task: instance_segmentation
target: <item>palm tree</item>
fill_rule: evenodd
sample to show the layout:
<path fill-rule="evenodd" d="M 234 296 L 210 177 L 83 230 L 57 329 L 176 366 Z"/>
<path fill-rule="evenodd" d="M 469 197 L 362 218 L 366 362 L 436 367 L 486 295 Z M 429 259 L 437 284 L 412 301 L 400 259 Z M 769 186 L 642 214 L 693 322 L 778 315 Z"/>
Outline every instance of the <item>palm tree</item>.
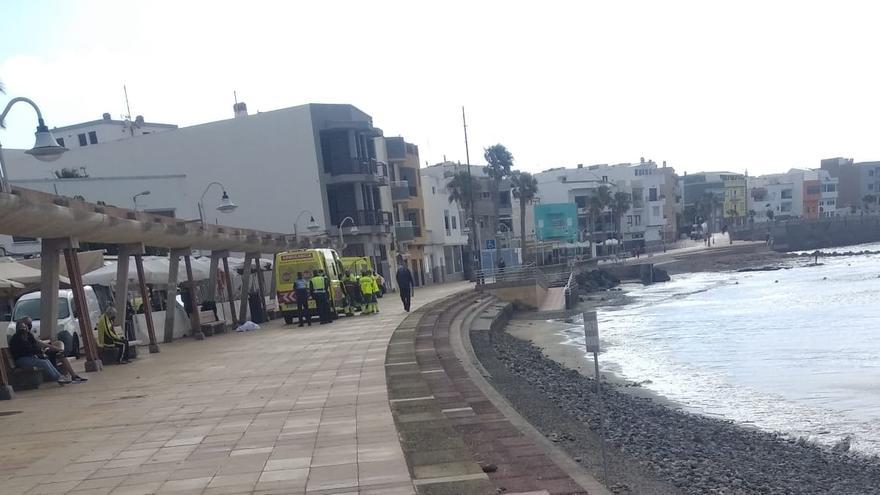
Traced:
<path fill-rule="evenodd" d="M 614 194 L 610 205 L 614 216 L 614 220 L 617 222 L 618 244 L 618 252 L 621 249 L 623 240 L 622 224 L 623 216 L 627 210 L 629 210 L 632 204 L 632 198 L 631 194 L 617 190 Z"/>
<path fill-rule="evenodd" d="M 496 144 L 484 150 L 484 157 L 487 163 L 486 172 L 490 179 L 490 187 L 493 205 L 497 205 L 499 201 L 499 193 L 501 181 L 506 177 L 510 176 L 513 165 L 513 156 L 503 144 Z"/>
<path fill-rule="evenodd" d="M 526 205 L 532 202 L 536 196 L 538 191 L 538 184 L 536 178 L 528 172 L 514 171 L 510 177 L 511 192 L 514 198 L 519 199 L 520 214 L 521 254 L 525 263 L 527 238 L 525 227 L 525 221 Z"/>
<path fill-rule="evenodd" d="M 709 231 L 711 231 L 714 224 L 714 221 L 717 209 L 722 206 L 722 203 L 717 195 L 710 192 L 706 192 L 697 201 L 697 210 L 704 220 L 712 220 L 708 222 Z"/>
<path fill-rule="evenodd" d="M 448 199 L 449 203 L 457 202 L 465 212 L 466 218 L 472 218 L 472 205 L 471 200 L 480 190 L 480 184 L 473 176 L 464 171 L 456 172 L 447 184 Z M 472 224 L 471 229 L 475 228 Z"/>

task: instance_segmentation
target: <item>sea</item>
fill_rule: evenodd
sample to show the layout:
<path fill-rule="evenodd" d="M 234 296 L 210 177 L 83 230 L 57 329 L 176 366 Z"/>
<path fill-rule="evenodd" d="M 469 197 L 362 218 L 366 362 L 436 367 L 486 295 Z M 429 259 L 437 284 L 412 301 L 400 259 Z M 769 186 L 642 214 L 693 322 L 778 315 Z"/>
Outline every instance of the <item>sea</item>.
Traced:
<path fill-rule="evenodd" d="M 601 345 L 600 368 L 637 383 L 677 403 L 686 410 L 829 445 L 851 436 L 852 449 L 870 455 L 880 455 L 880 254 L 819 258 L 819 266 L 811 266 L 813 257 L 788 260 L 786 270 L 753 272 L 709 272 L 677 275 L 669 282 L 647 286 L 626 285 L 627 304 L 597 310 Z M 582 320 L 564 332 L 569 344 L 583 346 Z M 826 249 L 837 252 L 869 250 L 880 251 L 880 243 Z"/>

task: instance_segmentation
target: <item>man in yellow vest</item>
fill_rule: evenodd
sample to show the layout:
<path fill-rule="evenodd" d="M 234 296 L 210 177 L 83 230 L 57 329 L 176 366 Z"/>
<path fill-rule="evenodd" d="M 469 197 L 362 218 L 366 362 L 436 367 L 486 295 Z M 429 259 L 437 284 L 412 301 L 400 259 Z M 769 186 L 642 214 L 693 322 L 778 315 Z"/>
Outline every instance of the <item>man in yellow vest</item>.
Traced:
<path fill-rule="evenodd" d="M 318 269 L 311 278 L 309 282 L 310 290 L 312 297 L 315 301 L 319 316 L 320 325 L 326 324 L 331 322 L 330 317 L 329 308 L 327 279 L 323 275 L 322 270 Z"/>
<path fill-rule="evenodd" d="M 375 283 L 368 270 L 364 270 L 359 279 L 359 283 L 364 304 L 363 307 L 362 314 L 372 314 L 374 311 L 373 298 L 375 297 L 373 290 Z"/>
<path fill-rule="evenodd" d="M 342 282 L 346 300 L 345 312 L 347 316 L 353 316 L 354 314 L 358 297 L 359 288 L 357 284 L 357 279 L 348 271 L 346 271 Z"/>

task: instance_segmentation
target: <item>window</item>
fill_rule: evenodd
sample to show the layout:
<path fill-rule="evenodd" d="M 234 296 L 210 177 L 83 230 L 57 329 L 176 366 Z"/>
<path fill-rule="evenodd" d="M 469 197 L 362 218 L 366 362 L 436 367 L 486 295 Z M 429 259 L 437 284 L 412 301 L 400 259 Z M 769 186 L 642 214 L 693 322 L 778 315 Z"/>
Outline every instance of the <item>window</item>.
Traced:
<path fill-rule="evenodd" d="M 634 225 L 638 226 L 639 225 L 641 224 L 641 216 L 639 215 L 634 215 L 633 217 L 634 221 Z"/>
<path fill-rule="evenodd" d="M 660 215 L 660 207 L 658 206 L 653 206 L 652 211 L 653 216 L 655 217 L 659 217 Z"/>
<path fill-rule="evenodd" d="M 657 188 L 649 188 L 649 201 L 656 201 L 658 200 L 657 195 Z"/>
<path fill-rule="evenodd" d="M 451 219 L 452 225 L 452 229 L 457 229 L 457 216 L 452 216 Z"/>
<path fill-rule="evenodd" d="M 79 145 L 81 146 L 85 146 L 87 145 L 87 141 L 86 134 L 82 133 L 81 132 L 78 136 Z"/>
<path fill-rule="evenodd" d="M 60 146 L 64 147 L 65 146 L 64 139 L 62 138 L 56 138 L 56 139 Z"/>
<path fill-rule="evenodd" d="M 445 227 L 448 236 L 448 234 L 450 230 L 450 221 L 449 212 L 448 210 L 444 210 L 444 219 Z"/>
<path fill-rule="evenodd" d="M 820 186 L 816 185 L 812 185 L 807 187 L 807 194 L 815 195 L 820 193 Z"/>
<path fill-rule="evenodd" d="M 869 170 L 868 175 L 870 176 L 874 176 L 874 170 Z"/>
<path fill-rule="evenodd" d="M 36 238 L 20 236 L 12 235 L 13 243 L 28 243 L 37 242 Z"/>
<path fill-rule="evenodd" d="M 602 182 L 608 182 L 608 176 L 602 176 Z"/>
<path fill-rule="evenodd" d="M 792 199 L 792 191 L 791 189 L 781 190 L 781 199 Z"/>
<path fill-rule="evenodd" d="M 433 185 L 432 188 L 432 194 L 436 194 L 436 189 Z"/>
<path fill-rule="evenodd" d="M 628 215 L 627 218 L 627 225 L 633 225 L 633 217 L 632 215 Z"/>
<path fill-rule="evenodd" d="M 96 144 L 98 143 L 96 131 L 90 131 L 88 134 L 90 144 Z"/>
<path fill-rule="evenodd" d="M 484 199 L 488 199 L 491 197 L 491 193 L 487 191 L 483 191 L 480 196 Z"/>

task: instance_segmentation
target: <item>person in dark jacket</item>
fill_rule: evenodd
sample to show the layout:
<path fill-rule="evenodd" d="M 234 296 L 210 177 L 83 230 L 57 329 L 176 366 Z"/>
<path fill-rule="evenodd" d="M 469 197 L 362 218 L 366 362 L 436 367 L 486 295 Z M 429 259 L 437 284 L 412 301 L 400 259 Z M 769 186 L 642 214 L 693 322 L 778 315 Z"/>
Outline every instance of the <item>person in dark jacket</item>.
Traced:
<path fill-rule="evenodd" d="M 60 385 L 71 383 L 71 379 L 62 374 L 55 366 L 54 360 L 57 356 L 57 349 L 46 343 L 38 340 L 30 333 L 29 325 L 25 318 L 16 322 L 16 332 L 9 340 L 9 351 L 14 361 L 15 366 L 23 368 L 31 367 L 39 369 Z M 50 350 L 53 356 L 52 361 L 44 354 L 44 350 Z M 85 381 L 81 378 L 76 381 Z"/>
<path fill-rule="evenodd" d="M 414 281 L 412 273 L 405 264 L 401 263 L 397 269 L 396 278 L 400 295 L 400 297 L 406 312 L 410 312 L 411 300 L 414 289 Z"/>

